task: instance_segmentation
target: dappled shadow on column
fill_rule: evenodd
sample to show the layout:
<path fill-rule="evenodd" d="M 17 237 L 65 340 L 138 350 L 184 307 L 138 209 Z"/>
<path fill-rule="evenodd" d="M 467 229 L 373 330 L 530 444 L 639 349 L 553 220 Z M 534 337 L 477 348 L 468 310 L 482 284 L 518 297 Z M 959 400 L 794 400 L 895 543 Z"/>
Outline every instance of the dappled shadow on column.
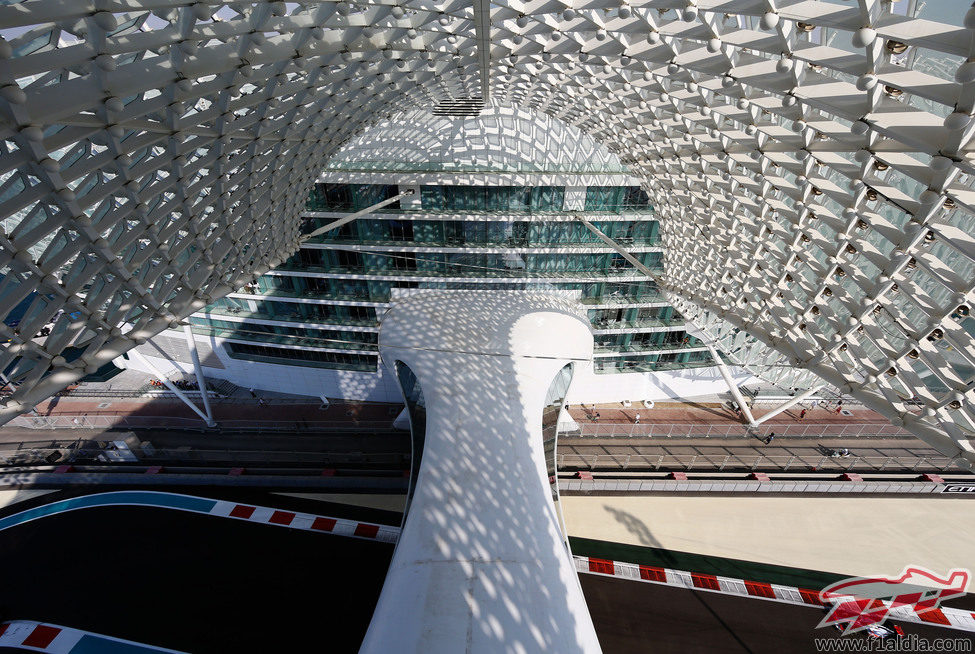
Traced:
<path fill-rule="evenodd" d="M 416 293 L 394 304 L 383 320 L 379 341 L 386 366 L 406 365 L 421 385 L 426 421 L 422 459 L 404 529 L 362 651 L 574 652 L 598 651 L 598 645 L 572 563 L 560 530 L 545 471 L 541 437 L 542 413 L 546 392 L 561 368 L 574 360 L 589 361 L 593 339 L 586 318 L 561 296 L 534 293 L 457 291 Z"/>

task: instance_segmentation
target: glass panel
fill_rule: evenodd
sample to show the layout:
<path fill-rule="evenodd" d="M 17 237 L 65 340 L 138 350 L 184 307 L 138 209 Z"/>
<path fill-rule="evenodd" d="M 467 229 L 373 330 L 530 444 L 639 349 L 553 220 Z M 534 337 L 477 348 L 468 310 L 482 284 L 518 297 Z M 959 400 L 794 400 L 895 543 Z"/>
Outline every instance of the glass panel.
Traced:
<path fill-rule="evenodd" d="M 369 372 L 376 372 L 378 357 L 374 355 L 350 353 L 324 352 L 314 350 L 235 343 L 226 342 L 225 346 L 229 355 L 234 358 L 284 365 L 296 365 L 312 367 Z"/>
<path fill-rule="evenodd" d="M 543 449 L 551 495 L 555 504 L 566 545 L 568 549 L 567 535 L 563 524 L 559 501 L 557 477 L 557 451 L 558 421 L 572 377 L 573 371 L 572 364 L 566 364 L 555 376 L 546 394 L 542 415 L 542 429 Z"/>
<path fill-rule="evenodd" d="M 403 520 L 404 525 L 408 514 L 421 464 L 426 430 L 426 416 L 425 401 L 419 381 L 410 368 L 398 360 L 395 364 L 397 377 L 405 400 L 410 419 L 411 431 L 412 454 L 409 489 Z"/>
<path fill-rule="evenodd" d="M 586 211 L 616 211 L 621 205 L 622 197 L 626 187 L 608 186 L 592 186 L 587 189 L 585 208 Z"/>

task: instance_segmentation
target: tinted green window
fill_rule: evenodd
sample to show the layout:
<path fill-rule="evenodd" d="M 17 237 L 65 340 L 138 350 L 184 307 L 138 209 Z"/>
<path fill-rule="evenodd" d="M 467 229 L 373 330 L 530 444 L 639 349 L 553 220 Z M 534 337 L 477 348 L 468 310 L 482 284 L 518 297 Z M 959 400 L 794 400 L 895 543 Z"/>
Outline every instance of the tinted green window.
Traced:
<path fill-rule="evenodd" d="M 253 360 L 288 365 L 300 365 L 325 368 L 366 371 L 375 371 L 379 357 L 372 355 L 314 351 L 235 343 L 226 343 L 225 347 L 232 358 Z"/>
<path fill-rule="evenodd" d="M 509 186 L 423 186 L 421 190 L 421 205 L 424 210 L 439 211 L 491 211 L 496 212 L 519 211 L 562 211 L 564 201 L 564 187 L 545 186 L 531 187 Z"/>
<path fill-rule="evenodd" d="M 366 184 L 360 185 L 350 185 L 352 188 L 353 210 L 361 210 L 389 198 L 393 197 L 398 194 L 398 186 L 394 185 Z M 385 210 L 392 210 L 399 209 L 398 201 L 385 207 Z"/>
<path fill-rule="evenodd" d="M 620 206 L 622 198 L 624 187 L 591 186 L 587 188 L 585 211 L 610 211 L 615 210 Z"/>
<path fill-rule="evenodd" d="M 319 183 L 314 186 L 306 203 L 306 208 L 311 211 L 350 211 L 362 209 L 398 194 L 398 186 L 394 185 L 366 184 L 345 184 Z M 388 206 L 389 209 L 399 209 L 398 201 Z"/>
<path fill-rule="evenodd" d="M 611 211 L 634 210 L 645 210 L 650 209 L 649 196 L 639 187 L 607 186 L 592 186 L 587 189 L 585 210 L 590 211 Z"/>

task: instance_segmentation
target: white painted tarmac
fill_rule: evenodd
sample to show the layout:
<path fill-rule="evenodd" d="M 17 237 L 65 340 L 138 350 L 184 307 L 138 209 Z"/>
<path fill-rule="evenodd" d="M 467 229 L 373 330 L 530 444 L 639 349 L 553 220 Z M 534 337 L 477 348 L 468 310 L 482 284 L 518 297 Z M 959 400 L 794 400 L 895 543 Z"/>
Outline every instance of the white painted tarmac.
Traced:
<path fill-rule="evenodd" d="M 645 496 L 561 496 L 567 529 L 572 536 L 859 576 L 897 575 L 908 565 L 921 565 L 940 575 L 953 568 L 966 568 L 975 573 L 975 499 L 953 498 L 797 497 Z M 319 493 L 279 493 L 289 496 L 396 511 L 402 511 L 405 496 Z M 37 489 L 0 490 L 0 508 L 54 491 Z"/>
<path fill-rule="evenodd" d="M 573 536 L 858 576 L 897 575 L 908 565 L 921 565 L 940 575 L 952 568 L 967 568 L 975 573 L 975 499 L 951 498 L 792 497 L 648 496 L 562 496 L 567 531 Z"/>
<path fill-rule="evenodd" d="M 53 492 L 53 490 L 31 489 L 22 489 L 18 490 L 0 490 L 0 508 L 1 508 L 42 495 Z"/>

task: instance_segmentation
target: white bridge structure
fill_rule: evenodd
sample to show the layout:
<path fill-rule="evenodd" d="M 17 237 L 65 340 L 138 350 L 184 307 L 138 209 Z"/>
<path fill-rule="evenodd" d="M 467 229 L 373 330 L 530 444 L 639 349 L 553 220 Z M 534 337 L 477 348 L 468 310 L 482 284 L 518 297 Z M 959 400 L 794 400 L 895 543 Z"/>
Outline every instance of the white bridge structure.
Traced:
<path fill-rule="evenodd" d="M 498 652 L 600 652 L 598 643 L 553 497 L 555 452 L 553 438 L 574 366 L 589 364 L 594 341 L 588 319 L 578 303 L 556 295 L 514 291 L 421 291 L 394 301 L 380 325 L 380 352 L 384 363 L 400 383 L 411 419 L 413 446 L 412 476 L 404 523 L 377 606 L 360 651 L 364 654 L 394 652 L 460 652 L 491 654 Z"/>
<path fill-rule="evenodd" d="M 321 166 L 351 137 L 393 112 L 419 107 L 460 119 L 487 103 L 515 105 L 576 126 L 608 147 L 642 181 L 658 212 L 667 257 L 656 283 L 724 350 L 736 348 L 763 365 L 800 369 L 852 395 L 959 461 L 974 462 L 975 319 L 971 316 L 975 247 L 972 136 L 975 131 L 975 14 L 959 0 L 633 0 L 527 2 L 472 0 L 393 0 L 318 2 L 175 0 L 14 0 L 0 5 L 0 318 L 30 300 L 17 325 L 1 325 L 0 372 L 17 388 L 0 411 L 6 420 L 282 262 L 298 248 L 300 211 Z"/>

